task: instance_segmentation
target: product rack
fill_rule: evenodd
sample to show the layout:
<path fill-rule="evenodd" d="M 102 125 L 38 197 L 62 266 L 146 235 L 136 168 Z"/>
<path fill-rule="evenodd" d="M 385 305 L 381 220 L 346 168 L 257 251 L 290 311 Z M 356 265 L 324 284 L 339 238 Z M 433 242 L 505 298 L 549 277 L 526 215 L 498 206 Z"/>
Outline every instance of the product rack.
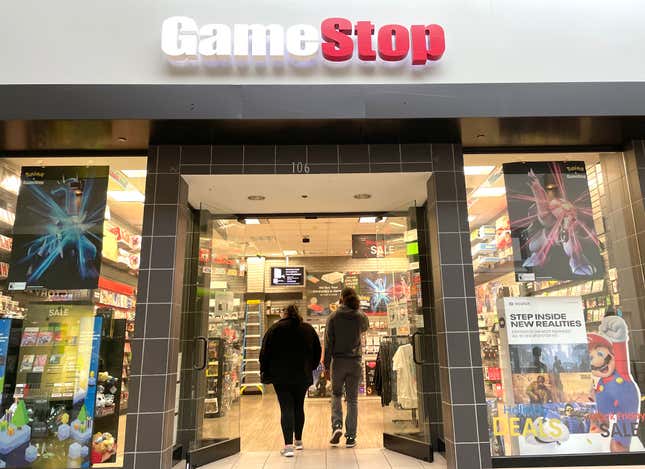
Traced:
<path fill-rule="evenodd" d="M 261 382 L 260 370 L 259 355 L 263 333 L 262 321 L 263 321 L 262 315 L 263 307 L 262 302 L 258 300 L 246 300 L 243 345 L 242 375 L 241 394 L 251 394 L 264 393 L 264 386 Z"/>

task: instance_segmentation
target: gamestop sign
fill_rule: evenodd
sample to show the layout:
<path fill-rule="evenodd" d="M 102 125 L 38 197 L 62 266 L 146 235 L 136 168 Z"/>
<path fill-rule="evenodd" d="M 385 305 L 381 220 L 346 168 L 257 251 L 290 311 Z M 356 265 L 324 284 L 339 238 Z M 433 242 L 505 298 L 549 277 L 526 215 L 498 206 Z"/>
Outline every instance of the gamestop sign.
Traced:
<path fill-rule="evenodd" d="M 176 16 L 165 19 L 162 26 L 161 48 L 170 62 L 179 65 L 199 63 L 228 64 L 253 60 L 296 64 L 321 59 L 331 62 L 346 62 L 352 60 L 375 62 L 378 56 L 384 62 L 400 62 L 405 61 L 414 66 L 423 66 L 442 57 L 445 50 L 445 36 L 443 27 L 436 24 L 419 24 L 407 26 L 396 24 L 386 24 L 377 28 L 369 19 L 353 22 L 345 18 L 329 18 L 322 21 L 320 25 L 298 24 L 286 27 L 278 24 L 210 24 L 200 25 L 190 17 Z"/>

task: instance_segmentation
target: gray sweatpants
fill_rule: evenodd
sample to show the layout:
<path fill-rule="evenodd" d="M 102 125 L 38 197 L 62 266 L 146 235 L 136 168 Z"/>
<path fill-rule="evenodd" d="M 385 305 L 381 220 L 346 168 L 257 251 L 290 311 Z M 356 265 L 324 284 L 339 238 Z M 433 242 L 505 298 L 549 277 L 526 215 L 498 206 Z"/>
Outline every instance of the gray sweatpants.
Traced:
<path fill-rule="evenodd" d="M 343 425 L 342 423 L 343 417 L 342 405 L 343 385 L 345 390 L 347 405 L 347 414 L 345 424 L 346 437 L 355 438 L 357 429 L 358 405 L 358 390 L 361 379 L 362 373 L 361 365 L 362 361 L 360 358 L 338 358 L 334 357 L 332 360 L 331 370 L 332 392 L 331 406 L 332 416 L 332 429 L 342 429 Z"/>

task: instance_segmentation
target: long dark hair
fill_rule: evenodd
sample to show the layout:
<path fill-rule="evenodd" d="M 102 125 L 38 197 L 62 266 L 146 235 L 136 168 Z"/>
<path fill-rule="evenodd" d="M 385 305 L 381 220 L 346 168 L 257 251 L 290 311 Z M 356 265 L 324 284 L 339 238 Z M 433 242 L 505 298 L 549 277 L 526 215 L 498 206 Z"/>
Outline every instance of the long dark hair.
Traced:
<path fill-rule="evenodd" d="M 341 295 L 341 300 L 342 304 L 353 310 L 358 310 L 360 307 L 360 300 L 354 288 L 347 287 L 342 290 Z"/>
<path fill-rule="evenodd" d="M 284 310 L 285 316 L 285 318 L 298 320 L 296 321 L 301 322 L 303 321 L 302 317 L 299 312 L 299 310 L 296 304 L 291 304 Z"/>

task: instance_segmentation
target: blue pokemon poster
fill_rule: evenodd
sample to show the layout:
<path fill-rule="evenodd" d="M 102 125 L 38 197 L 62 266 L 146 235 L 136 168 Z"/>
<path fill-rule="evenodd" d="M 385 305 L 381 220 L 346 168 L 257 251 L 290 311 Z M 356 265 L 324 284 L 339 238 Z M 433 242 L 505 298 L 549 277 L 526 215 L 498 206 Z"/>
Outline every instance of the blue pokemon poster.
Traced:
<path fill-rule="evenodd" d="M 21 188 L 18 196 L 9 279 L 9 289 L 20 290 L 32 287 L 54 289 L 90 289 L 97 288 L 101 262 L 102 239 L 109 173 L 109 167 L 54 166 L 50 167 L 22 167 Z"/>

